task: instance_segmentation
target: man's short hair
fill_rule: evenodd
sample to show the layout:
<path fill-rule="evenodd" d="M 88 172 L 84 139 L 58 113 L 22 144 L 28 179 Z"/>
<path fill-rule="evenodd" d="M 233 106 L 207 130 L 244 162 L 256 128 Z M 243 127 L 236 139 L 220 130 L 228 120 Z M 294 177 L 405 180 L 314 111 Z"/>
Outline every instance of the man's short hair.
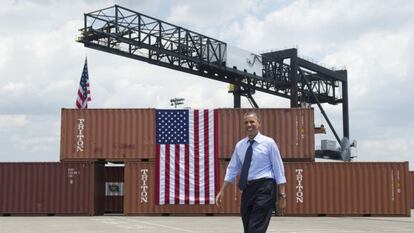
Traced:
<path fill-rule="evenodd" d="M 251 115 L 255 117 L 256 117 L 256 118 L 260 123 L 260 116 L 256 111 L 250 110 L 246 112 L 245 112 L 243 116 L 243 118 L 244 118 Z"/>

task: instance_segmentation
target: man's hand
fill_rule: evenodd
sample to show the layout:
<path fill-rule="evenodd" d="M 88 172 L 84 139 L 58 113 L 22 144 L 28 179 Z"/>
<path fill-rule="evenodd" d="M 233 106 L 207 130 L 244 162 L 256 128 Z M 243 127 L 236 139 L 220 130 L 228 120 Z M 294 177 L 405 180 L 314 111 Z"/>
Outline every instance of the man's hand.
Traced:
<path fill-rule="evenodd" d="M 219 192 L 216 197 L 216 205 L 217 207 L 221 207 L 222 205 L 222 199 L 224 195 L 224 192 L 231 183 L 227 181 L 224 181 L 224 182 Z"/>
<path fill-rule="evenodd" d="M 216 198 L 215 202 L 216 200 L 216 206 L 220 208 L 222 204 L 222 200 L 223 196 L 224 196 L 222 191 L 221 191 L 217 194 Z"/>
<path fill-rule="evenodd" d="M 286 183 L 282 183 L 284 184 L 278 184 L 279 193 L 278 198 L 278 215 L 282 216 L 285 215 L 286 205 Z"/>
<path fill-rule="evenodd" d="M 278 202 L 278 213 L 280 216 L 284 216 L 285 215 L 286 207 L 286 197 L 279 197 Z"/>

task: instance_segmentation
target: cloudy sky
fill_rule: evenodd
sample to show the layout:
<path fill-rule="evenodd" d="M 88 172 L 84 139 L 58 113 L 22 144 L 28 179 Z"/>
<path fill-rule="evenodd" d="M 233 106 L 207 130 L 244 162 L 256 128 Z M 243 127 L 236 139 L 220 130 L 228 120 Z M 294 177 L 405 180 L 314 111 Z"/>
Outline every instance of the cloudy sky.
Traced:
<path fill-rule="evenodd" d="M 0 161 L 58 161 L 60 142 L 60 108 L 74 108 L 77 90 L 85 56 L 88 60 L 92 95 L 91 108 L 170 108 L 169 99 L 175 97 L 186 98 L 185 106 L 196 108 L 232 107 L 232 97 L 227 92 L 227 84 L 205 79 L 106 53 L 84 48 L 82 44 L 75 42 L 83 23 L 83 14 L 117 4 L 224 41 L 233 46 L 257 53 L 294 47 L 298 48 L 300 56 L 327 67 L 347 68 L 348 72 L 350 112 L 350 128 L 351 140 L 357 139 L 359 145 L 353 152 L 358 156 L 356 161 L 410 161 L 410 168 L 414 171 L 414 120 L 414 97 L 410 89 L 414 84 L 414 78 L 408 69 L 414 66 L 414 1 L 401 1 L 378 0 L 354 1 L 348 0 L 322 1 L 300 0 L 296 1 L 276 0 L 225 0 L 194 1 L 186 0 L 95 1 L 77 0 L 68 1 L 50 0 L 1 0 L 0 21 Z M 257 93 L 255 98 L 260 107 L 289 107 L 288 101 L 274 96 Z M 326 111 L 342 136 L 341 107 L 325 105 Z M 326 124 L 316 108 L 316 124 Z M 332 133 L 315 138 L 318 145 L 321 139 L 333 139 Z M 249 107 L 248 101 L 243 100 L 242 107 Z"/>

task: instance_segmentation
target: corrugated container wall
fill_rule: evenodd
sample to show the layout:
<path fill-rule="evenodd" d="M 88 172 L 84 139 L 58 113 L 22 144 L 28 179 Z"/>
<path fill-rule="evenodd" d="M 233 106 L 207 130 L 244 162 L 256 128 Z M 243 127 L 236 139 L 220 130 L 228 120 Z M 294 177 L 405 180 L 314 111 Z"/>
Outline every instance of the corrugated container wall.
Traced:
<path fill-rule="evenodd" d="M 104 171 L 105 191 L 105 200 L 104 204 L 105 208 L 105 213 L 123 213 L 123 200 L 124 194 L 123 196 L 124 184 L 124 167 L 105 167 Z"/>
<path fill-rule="evenodd" d="M 314 133 L 314 113 L 313 109 L 297 108 L 290 108 L 286 109 L 255 109 L 261 119 L 261 127 L 260 131 L 265 135 L 273 138 L 277 143 L 284 161 L 313 161 L 315 156 L 315 151 L 314 142 L 315 138 Z M 238 141 L 246 136 L 243 124 L 242 117 L 245 112 L 249 111 L 249 109 L 219 109 L 219 158 L 230 158 L 234 149 L 235 145 Z"/>
<path fill-rule="evenodd" d="M 103 165 L 87 162 L 72 162 L 70 163 L 0 163 L 0 215 L 31 215 L 35 214 L 44 215 L 98 215 L 103 214 L 103 196 L 104 192 L 103 175 Z"/>
<path fill-rule="evenodd" d="M 351 163 L 287 163 L 286 170 L 288 203 L 287 204 L 287 211 L 289 215 L 304 215 L 308 214 L 319 215 L 370 215 L 374 216 L 383 215 L 410 216 L 409 192 L 410 188 L 408 173 L 408 162 L 401 163 L 395 162 L 375 162 L 371 163 L 365 162 L 353 162 Z"/>
<path fill-rule="evenodd" d="M 61 143 L 61 161 L 80 160 L 92 160 L 123 161 L 145 159 L 155 159 L 155 109 L 100 109 L 78 110 L 62 109 Z M 285 161 L 314 161 L 314 117 L 313 109 L 298 109 L 256 109 L 261 117 L 262 133 L 275 139 L 279 146 L 282 157 Z M 245 136 L 244 128 L 242 124 L 242 115 L 249 109 L 218 109 L 219 122 L 218 139 L 218 158 L 230 158 L 236 142 Z"/>
<path fill-rule="evenodd" d="M 308 215 L 313 216 L 323 215 L 336 216 L 360 216 L 364 215 L 381 216 L 410 216 L 410 188 L 407 163 L 309 163 L 287 163 L 285 166 L 287 181 L 287 215 L 292 216 Z M 155 205 L 155 162 L 135 162 L 126 164 L 125 171 L 125 187 L 124 214 L 131 215 L 172 214 L 191 215 L 211 213 L 218 214 L 238 215 L 241 195 L 235 184 L 225 194 L 224 206 L 220 209 L 211 205 Z M 228 162 L 220 161 L 220 185 L 221 186 Z"/>
<path fill-rule="evenodd" d="M 414 171 L 412 171 L 410 172 L 411 182 L 411 209 L 414 209 Z"/>
<path fill-rule="evenodd" d="M 240 205 L 240 199 L 239 190 L 233 185 L 227 192 L 225 196 L 223 208 L 218 208 L 214 205 L 155 205 L 155 162 L 127 162 L 125 166 L 124 215 L 148 215 L 155 214 L 188 215 L 207 214 L 211 213 L 218 214 L 228 214 L 235 215 L 239 213 Z M 227 162 L 221 161 L 219 175 L 221 182 L 224 178 L 225 170 L 227 166 Z"/>
<path fill-rule="evenodd" d="M 155 157 L 155 109 L 92 109 L 86 110 L 62 109 L 61 142 L 61 160 L 95 160 L 102 159 L 112 161 L 119 161 L 131 159 L 151 158 Z"/>

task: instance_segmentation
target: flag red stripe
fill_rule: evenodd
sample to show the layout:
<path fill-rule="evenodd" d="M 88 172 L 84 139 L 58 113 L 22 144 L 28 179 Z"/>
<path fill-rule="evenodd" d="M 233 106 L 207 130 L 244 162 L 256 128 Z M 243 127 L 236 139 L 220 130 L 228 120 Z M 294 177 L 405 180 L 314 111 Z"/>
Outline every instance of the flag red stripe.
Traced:
<path fill-rule="evenodd" d="M 189 204 L 190 189 L 189 188 L 190 184 L 189 173 L 189 144 L 186 144 L 185 147 L 185 178 L 184 176 L 185 184 L 185 204 Z"/>
<path fill-rule="evenodd" d="M 199 112 L 198 110 L 194 110 L 194 169 L 195 167 L 194 176 L 194 182 L 195 204 L 199 204 L 199 174 L 200 176 L 199 171 Z"/>
<path fill-rule="evenodd" d="M 83 94 L 80 89 L 79 91 L 78 89 L 78 96 L 82 102 L 84 99 Z"/>
<path fill-rule="evenodd" d="M 209 112 L 208 110 L 204 110 L 204 155 L 205 153 L 204 162 L 204 170 L 205 190 L 205 195 L 204 197 L 206 205 L 207 203 L 209 204 L 210 203 L 209 198 L 209 186 L 210 188 L 209 179 Z"/>
<path fill-rule="evenodd" d="M 171 166 L 170 159 L 170 146 L 171 145 L 167 144 L 165 146 L 165 203 L 169 203 L 170 185 L 170 164 Z"/>
<path fill-rule="evenodd" d="M 159 205 L 160 203 L 159 197 L 160 193 L 160 145 L 158 144 L 156 144 L 156 183 L 155 187 L 156 191 L 155 199 L 155 203 Z"/>
<path fill-rule="evenodd" d="M 179 204 L 179 197 L 180 179 L 180 173 L 179 175 L 180 167 L 180 163 L 179 165 L 180 159 L 180 146 L 179 144 L 175 144 L 175 185 L 175 204 Z"/>

